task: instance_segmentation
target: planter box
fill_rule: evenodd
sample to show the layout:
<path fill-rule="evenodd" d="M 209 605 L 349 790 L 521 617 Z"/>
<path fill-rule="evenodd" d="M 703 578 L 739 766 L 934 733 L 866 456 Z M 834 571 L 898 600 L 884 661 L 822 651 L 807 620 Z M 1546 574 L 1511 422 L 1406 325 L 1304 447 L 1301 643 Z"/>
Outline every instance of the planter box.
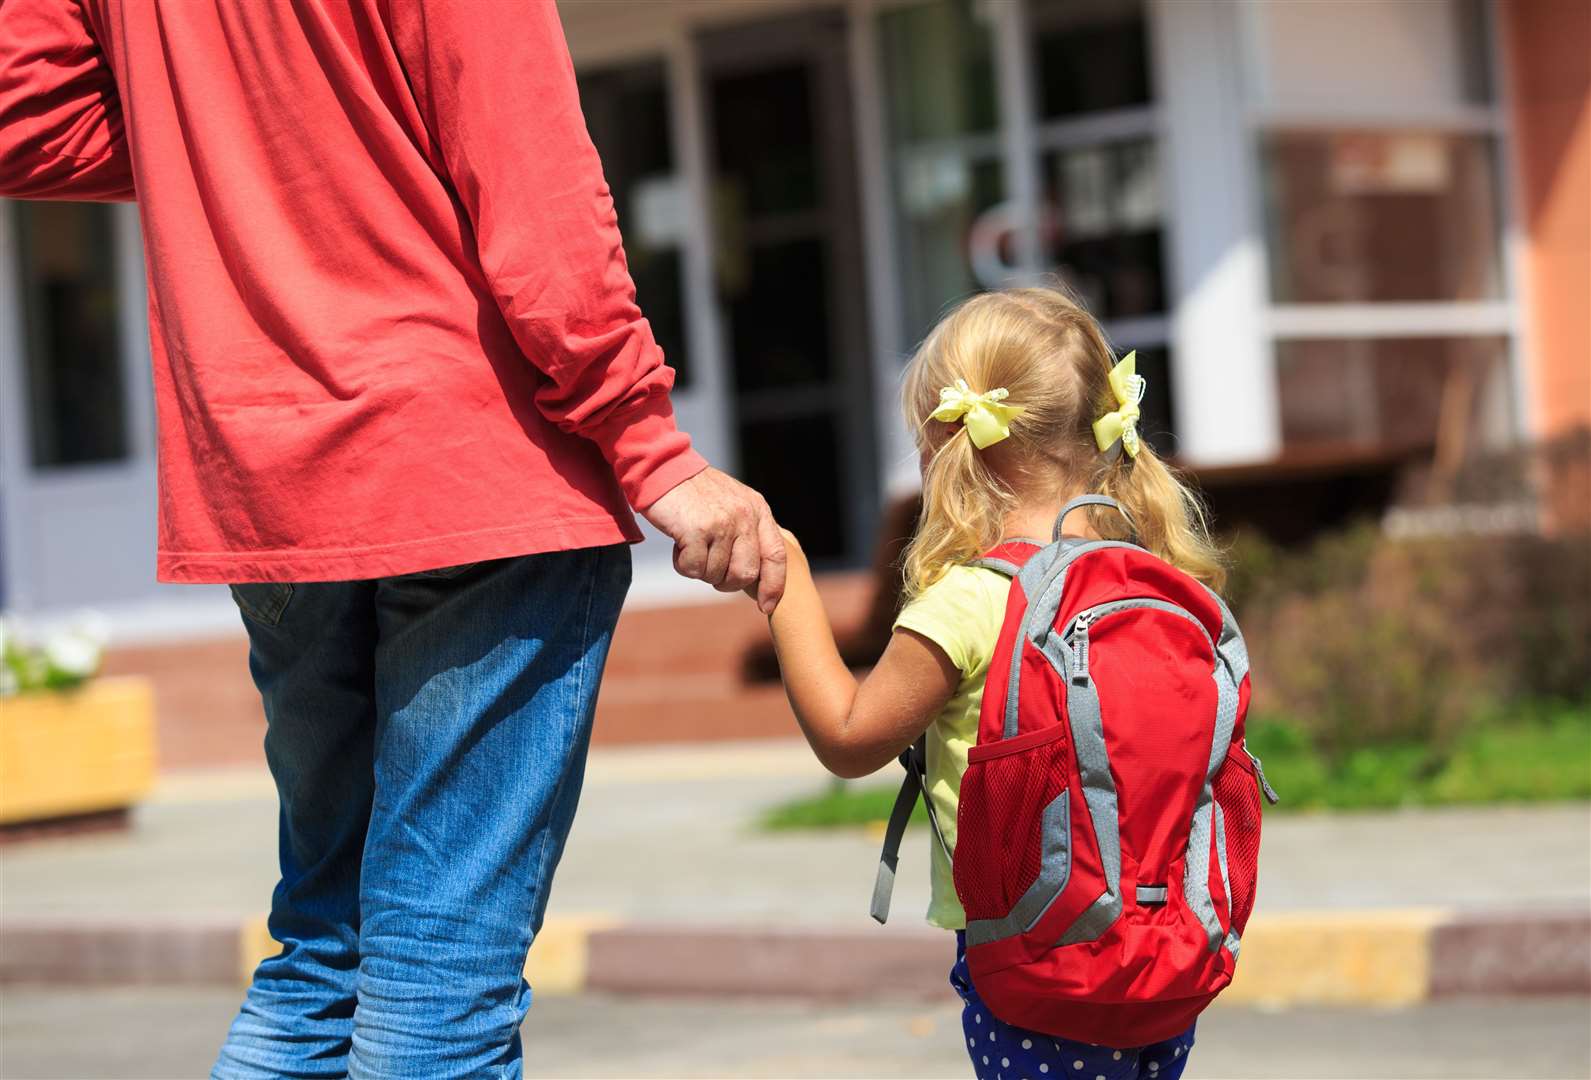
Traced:
<path fill-rule="evenodd" d="M 156 765 L 156 740 L 152 689 L 142 677 L 95 679 L 79 689 L 65 692 L 38 692 L 0 699 L 0 826 L 127 808 L 153 788 Z"/>

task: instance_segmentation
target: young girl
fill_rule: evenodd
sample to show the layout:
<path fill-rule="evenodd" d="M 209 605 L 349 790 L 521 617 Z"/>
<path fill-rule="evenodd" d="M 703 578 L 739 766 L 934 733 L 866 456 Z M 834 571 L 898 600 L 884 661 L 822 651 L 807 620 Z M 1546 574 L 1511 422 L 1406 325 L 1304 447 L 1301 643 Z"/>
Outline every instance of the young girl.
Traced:
<path fill-rule="evenodd" d="M 1216 589 L 1224 576 L 1195 498 L 1137 437 L 1139 380 L 1110 377 L 1116 361 L 1100 327 L 1087 312 L 1058 291 L 1030 288 L 983 294 L 961 305 L 935 328 L 910 362 L 902 400 L 920 450 L 924 492 L 920 524 L 905 556 L 906 600 L 885 653 L 860 685 L 842 661 L 799 544 L 787 535 L 791 561 L 787 591 L 769 620 L 789 699 L 807 739 L 821 762 L 838 777 L 862 777 L 890 763 L 925 732 L 929 798 L 953 859 L 958 793 L 970 745 L 976 741 L 984 680 L 1004 615 L 1010 579 L 972 563 L 1004 539 L 1050 537 L 1058 511 L 1072 496 L 1097 492 L 1115 499 L 1132 519 L 1141 545 Z M 1193 1041 L 1193 1028 L 1170 1040 L 1143 1047 L 1112 1048 L 1067 1040 L 1006 1025 L 988 1012 L 971 983 L 963 956 L 965 919 L 945 850 L 932 840 L 930 924 L 957 932 L 957 958 L 949 979 L 962 998 L 965 1037 L 978 1080 L 1039 1080 L 1043 1076 L 1104 1080 L 1177 1080 Z M 1113 511 L 1094 509 L 1071 514 L 1066 532 L 1087 537 L 1124 537 L 1128 527 Z"/>

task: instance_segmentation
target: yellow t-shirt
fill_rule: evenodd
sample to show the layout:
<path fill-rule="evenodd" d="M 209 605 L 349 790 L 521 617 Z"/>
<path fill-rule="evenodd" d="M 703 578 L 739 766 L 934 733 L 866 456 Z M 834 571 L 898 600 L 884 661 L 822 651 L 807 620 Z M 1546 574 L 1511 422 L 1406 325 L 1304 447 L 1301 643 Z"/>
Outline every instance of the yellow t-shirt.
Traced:
<path fill-rule="evenodd" d="M 899 615 L 894 626 L 914 631 L 937 644 L 962 674 L 955 692 L 926 731 L 926 776 L 933 807 L 948 847 L 954 852 L 960 783 L 967 766 L 969 748 L 977 742 L 979 715 L 987 671 L 1005 614 L 1010 582 L 1005 575 L 983 567 L 956 566 L 908 604 Z M 966 917 L 955 891 L 950 863 L 931 834 L 931 898 L 927 919 L 933 925 L 947 929 L 965 929 Z"/>

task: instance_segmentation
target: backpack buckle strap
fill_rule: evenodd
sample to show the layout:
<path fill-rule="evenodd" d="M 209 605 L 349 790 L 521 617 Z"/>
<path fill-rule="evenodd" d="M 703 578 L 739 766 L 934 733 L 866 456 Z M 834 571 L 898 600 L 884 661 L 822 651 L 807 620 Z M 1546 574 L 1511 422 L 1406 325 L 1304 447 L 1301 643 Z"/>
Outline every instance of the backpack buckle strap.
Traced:
<path fill-rule="evenodd" d="M 899 760 L 906 772 L 887 823 L 869 913 L 881 925 L 887 923 L 901 843 L 919 797 L 923 800 L 936 839 L 949 862 L 951 853 L 938 822 L 936 813 L 929 795 L 925 771 L 926 747 L 922 737 L 900 754 Z"/>

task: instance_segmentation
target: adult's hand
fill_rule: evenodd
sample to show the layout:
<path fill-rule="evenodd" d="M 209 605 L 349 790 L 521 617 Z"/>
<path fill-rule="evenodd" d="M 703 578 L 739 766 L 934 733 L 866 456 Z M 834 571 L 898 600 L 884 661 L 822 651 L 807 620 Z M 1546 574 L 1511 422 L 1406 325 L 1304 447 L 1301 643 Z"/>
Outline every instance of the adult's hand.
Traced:
<path fill-rule="evenodd" d="M 759 493 L 711 466 L 665 493 L 641 513 L 649 522 L 674 541 L 673 567 L 684 577 L 705 581 L 724 592 L 748 590 L 753 586 L 759 607 L 765 614 L 772 612 L 784 590 L 787 558 L 784 541 L 765 500 Z"/>

